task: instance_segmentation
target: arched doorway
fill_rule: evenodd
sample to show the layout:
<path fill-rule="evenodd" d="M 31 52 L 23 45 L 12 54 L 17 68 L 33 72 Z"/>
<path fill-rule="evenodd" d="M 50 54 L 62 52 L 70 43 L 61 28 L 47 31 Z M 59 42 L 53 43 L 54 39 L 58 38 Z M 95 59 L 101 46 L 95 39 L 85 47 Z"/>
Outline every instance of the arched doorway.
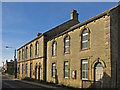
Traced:
<path fill-rule="evenodd" d="M 37 65 L 35 68 L 35 79 L 37 79 Z"/>
<path fill-rule="evenodd" d="M 103 83 L 103 67 L 102 63 L 99 62 L 95 64 L 94 71 L 94 77 L 95 85 L 97 88 L 101 88 Z"/>
<path fill-rule="evenodd" d="M 39 66 L 38 71 L 38 80 L 41 80 L 41 66 Z"/>

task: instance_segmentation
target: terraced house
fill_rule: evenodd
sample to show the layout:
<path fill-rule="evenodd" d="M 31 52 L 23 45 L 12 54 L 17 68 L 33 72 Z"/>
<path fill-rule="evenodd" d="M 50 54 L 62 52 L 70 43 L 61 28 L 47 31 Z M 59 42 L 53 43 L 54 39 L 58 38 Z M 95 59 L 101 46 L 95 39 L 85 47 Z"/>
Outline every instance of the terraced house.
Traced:
<path fill-rule="evenodd" d="M 18 76 L 24 78 L 25 76 L 28 77 L 35 78 L 39 80 L 44 80 L 48 82 L 52 82 L 60 85 L 75 86 L 73 87 L 84 88 L 97 87 L 101 88 L 105 87 L 109 88 L 113 88 L 120 87 L 120 67 L 118 67 L 120 63 L 119 53 L 120 53 L 119 45 L 119 41 L 120 37 L 119 38 L 120 28 L 120 5 L 118 5 L 97 15 L 83 22 L 79 22 L 78 19 L 78 14 L 76 10 L 73 10 L 71 14 L 71 20 L 68 21 L 56 27 L 51 30 L 44 33 L 40 35 L 36 38 L 30 42 L 18 49 L 18 56 L 19 58 L 17 66 L 18 66 Z M 28 59 L 24 58 L 24 55 L 27 56 Z M 33 49 L 31 50 L 31 44 Z M 30 56 L 32 52 L 32 57 L 30 57 Z M 38 53 L 38 56 L 36 56 L 36 53 Z M 26 49 L 28 46 L 28 51 Z M 26 52 L 28 52 L 29 53 L 27 55 Z M 38 45 L 35 44 L 38 42 Z M 27 74 L 25 72 L 26 70 Z M 27 67 L 26 69 L 24 68 Z"/>

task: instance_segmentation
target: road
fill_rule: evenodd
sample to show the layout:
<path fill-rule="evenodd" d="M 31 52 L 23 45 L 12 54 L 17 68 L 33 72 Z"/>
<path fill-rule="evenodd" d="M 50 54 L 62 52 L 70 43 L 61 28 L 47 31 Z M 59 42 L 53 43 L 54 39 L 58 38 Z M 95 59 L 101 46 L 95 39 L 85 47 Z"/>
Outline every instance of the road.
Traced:
<path fill-rule="evenodd" d="M 29 89 L 35 90 L 34 89 L 44 90 L 45 89 L 46 90 L 51 89 L 51 90 L 55 89 L 59 89 L 62 90 L 60 89 L 64 90 L 68 90 L 68 88 L 59 87 L 51 86 L 43 84 L 37 83 L 37 84 L 33 82 L 25 81 L 22 80 L 22 81 L 18 79 L 16 79 L 12 77 L 4 75 L 2 75 L 2 81 L 1 79 L 2 83 L 1 87 L 2 85 L 2 90 L 10 90 L 8 89 L 15 90 L 21 90 L 26 89 L 24 90 Z"/>
<path fill-rule="evenodd" d="M 39 89 L 43 90 L 43 88 L 46 89 L 46 87 L 42 86 L 40 86 L 36 85 L 23 82 L 19 81 L 21 80 L 14 79 L 11 77 L 7 77 L 9 76 L 2 75 L 2 88 L 3 90 L 6 89 L 4 90 L 12 88 L 12 90 L 25 89 L 25 88 L 28 89 Z"/>

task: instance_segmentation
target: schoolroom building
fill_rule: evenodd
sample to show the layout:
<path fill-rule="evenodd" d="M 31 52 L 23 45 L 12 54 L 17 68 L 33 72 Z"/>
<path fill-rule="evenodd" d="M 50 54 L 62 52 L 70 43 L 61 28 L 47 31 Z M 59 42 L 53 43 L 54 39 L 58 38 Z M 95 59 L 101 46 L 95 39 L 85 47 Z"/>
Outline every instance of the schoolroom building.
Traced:
<path fill-rule="evenodd" d="M 78 19 L 78 14 L 76 10 L 71 11 L 71 20 L 68 21 L 44 33 L 40 35 L 36 38 L 25 45 L 18 49 L 18 55 L 19 59 L 17 64 L 18 68 L 18 76 L 21 78 L 29 77 L 34 78 L 39 80 L 43 80 L 61 85 L 71 86 L 79 88 L 94 88 L 92 87 L 99 88 L 119 88 L 120 86 L 120 67 L 118 67 L 120 63 L 119 52 L 120 54 L 119 44 L 120 36 L 119 38 L 120 28 L 120 5 L 116 5 L 116 6 L 97 15 L 83 22 L 79 22 Z M 36 56 L 36 52 L 39 52 L 38 56 Z M 32 52 L 30 47 L 32 45 L 33 46 L 32 50 Z M 30 56 L 31 52 L 33 55 L 31 58 Z M 24 56 L 28 55 L 26 60 Z M 28 51 L 27 52 L 26 47 L 28 47 Z M 36 44 L 38 41 L 38 47 Z M 24 50 L 25 52 L 22 51 Z"/>

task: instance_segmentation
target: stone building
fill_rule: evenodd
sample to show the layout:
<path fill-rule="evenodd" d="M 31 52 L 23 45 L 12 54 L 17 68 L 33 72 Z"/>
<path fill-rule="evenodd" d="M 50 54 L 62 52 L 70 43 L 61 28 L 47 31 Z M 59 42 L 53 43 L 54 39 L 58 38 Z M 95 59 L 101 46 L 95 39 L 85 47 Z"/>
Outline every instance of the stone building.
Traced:
<path fill-rule="evenodd" d="M 32 74 L 31 78 L 34 78 L 39 79 L 39 72 L 41 76 L 40 80 L 44 80 L 48 82 L 52 82 L 57 84 L 62 85 L 72 86 L 80 88 L 87 88 L 96 87 L 101 88 L 105 87 L 112 88 L 120 87 L 120 76 L 119 78 L 120 71 L 120 67 L 117 66 L 120 64 L 119 51 L 119 44 L 118 42 L 120 38 L 119 36 L 120 20 L 120 5 L 118 5 L 97 15 L 85 21 L 80 23 L 78 20 L 78 14 L 76 10 L 73 10 L 71 14 L 71 20 L 68 21 L 42 34 L 17 50 L 19 59 L 17 64 L 18 68 L 19 77 L 24 78 L 25 76 L 28 77 Z M 36 42 L 40 43 L 39 44 L 38 47 L 38 51 L 39 55 L 37 56 L 35 55 L 36 49 Z M 33 46 L 32 53 L 32 58 L 30 58 L 30 48 L 31 44 Z M 27 60 L 24 56 L 28 55 L 28 59 Z M 27 65 L 27 69 L 25 69 L 25 65 Z M 42 67 L 40 71 L 38 67 Z M 31 65 L 32 63 L 32 69 L 30 69 Z M 26 76 L 25 71 L 27 72 L 27 76 Z M 26 47 L 28 47 L 28 51 L 26 49 Z M 25 53 L 22 53 L 24 49 Z M 26 50 L 28 53 L 29 54 L 26 54 Z M 23 54 L 23 59 L 21 58 L 22 56 Z M 34 71 L 35 74 L 33 74 Z"/>
<path fill-rule="evenodd" d="M 14 74 L 14 61 L 12 60 L 11 59 L 9 63 L 6 59 L 6 64 L 4 65 L 5 67 L 4 66 L 5 72 L 5 73 L 12 74 Z"/>
<path fill-rule="evenodd" d="M 38 33 L 36 38 L 29 42 L 24 45 L 18 49 L 17 50 L 18 59 L 17 64 L 17 77 L 22 78 L 29 77 L 34 79 L 46 81 L 46 66 L 47 68 L 46 64 L 47 64 L 46 60 L 47 56 L 46 54 L 47 50 L 46 52 L 47 45 L 47 41 L 54 36 L 60 34 L 62 32 L 63 32 L 73 26 L 79 23 L 78 19 L 74 16 L 78 14 L 74 14 L 77 12 L 73 12 L 72 11 L 71 16 L 72 19 L 52 29 L 44 33 L 45 34 Z"/>

